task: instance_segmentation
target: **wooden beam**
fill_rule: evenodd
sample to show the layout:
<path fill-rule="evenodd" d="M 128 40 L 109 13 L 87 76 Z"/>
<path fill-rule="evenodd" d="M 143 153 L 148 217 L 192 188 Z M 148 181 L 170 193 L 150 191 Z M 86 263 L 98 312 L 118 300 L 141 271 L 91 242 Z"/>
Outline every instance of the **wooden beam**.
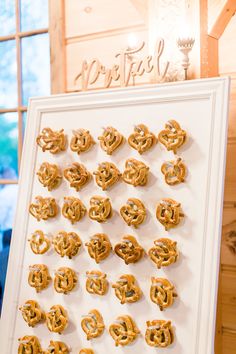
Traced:
<path fill-rule="evenodd" d="M 236 10 L 236 1 L 234 0 L 227 0 L 222 10 L 212 28 L 209 33 L 210 36 L 215 38 L 218 39 L 220 38 L 228 24 L 234 14 L 235 14 Z"/>
<path fill-rule="evenodd" d="M 219 63 L 218 44 L 218 39 L 215 38 L 208 35 L 207 37 L 208 43 L 208 51 L 207 55 L 208 59 L 208 77 L 214 77 L 219 76 Z"/>
<path fill-rule="evenodd" d="M 132 4 L 136 9 L 139 13 L 145 22 L 148 22 L 148 1 L 144 0 L 130 0 Z"/>

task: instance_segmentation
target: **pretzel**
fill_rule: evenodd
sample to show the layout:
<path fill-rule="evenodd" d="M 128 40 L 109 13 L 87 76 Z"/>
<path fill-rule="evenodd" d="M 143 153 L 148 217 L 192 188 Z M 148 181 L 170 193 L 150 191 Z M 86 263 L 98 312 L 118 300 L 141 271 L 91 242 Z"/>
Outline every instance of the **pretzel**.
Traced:
<path fill-rule="evenodd" d="M 125 170 L 123 173 L 122 177 L 124 181 L 125 182 L 134 186 L 134 187 L 139 186 L 143 186 L 147 184 L 149 167 L 148 167 L 142 162 L 132 158 L 131 158 L 126 161 L 125 166 Z"/>
<path fill-rule="evenodd" d="M 50 247 L 50 241 L 46 235 L 41 230 L 37 230 L 32 234 L 31 239 L 29 239 L 31 249 L 34 254 L 43 254 L 47 252 Z"/>
<path fill-rule="evenodd" d="M 26 336 L 19 338 L 18 341 L 19 341 L 18 354 L 43 354 L 43 352 L 39 341 L 37 337 L 36 336 L 32 336 L 26 335 Z"/>
<path fill-rule="evenodd" d="M 94 354 L 94 351 L 92 349 L 84 348 L 80 350 L 79 354 Z"/>
<path fill-rule="evenodd" d="M 64 128 L 59 131 L 53 131 L 50 127 L 49 129 L 48 127 L 43 129 L 36 139 L 37 144 L 41 147 L 43 152 L 48 151 L 53 154 L 63 151 L 66 149 L 66 137 L 64 133 Z"/>
<path fill-rule="evenodd" d="M 108 162 L 104 162 L 100 164 L 99 165 L 97 171 L 94 172 L 96 182 L 98 186 L 102 188 L 102 190 L 106 190 L 113 185 L 118 181 L 121 175 L 121 174 L 115 165 L 115 164 Z"/>
<path fill-rule="evenodd" d="M 143 223 L 146 217 L 146 210 L 144 205 L 139 199 L 133 198 L 129 198 L 126 204 L 121 207 L 120 212 L 121 217 L 122 217 L 128 226 L 133 226 L 136 228 L 141 224 Z"/>
<path fill-rule="evenodd" d="M 89 131 L 81 128 L 79 129 L 71 131 L 73 132 L 73 137 L 71 138 L 70 145 L 71 150 L 79 155 L 81 153 L 88 151 L 95 143 L 95 142 L 91 135 Z"/>
<path fill-rule="evenodd" d="M 89 216 L 91 219 L 96 221 L 100 223 L 107 221 L 112 215 L 112 207 L 109 198 L 98 196 L 94 196 L 90 199 L 90 203 Z"/>
<path fill-rule="evenodd" d="M 111 154 L 121 145 L 124 140 L 124 138 L 115 128 L 111 127 L 106 127 L 108 128 L 103 128 L 104 130 L 102 135 L 98 137 L 98 140 L 100 140 L 100 145 L 103 150 L 109 155 L 113 155 Z"/>
<path fill-rule="evenodd" d="M 173 303 L 174 302 L 174 298 L 178 296 L 177 295 L 174 290 L 174 287 L 172 283 L 166 279 L 162 278 L 157 278 L 153 277 L 151 278 L 152 284 L 150 290 L 150 297 L 151 301 L 158 305 L 161 311 L 166 308 L 170 307 Z"/>
<path fill-rule="evenodd" d="M 62 257 L 66 256 L 70 259 L 78 253 L 81 247 L 82 243 L 80 238 L 76 233 L 72 232 L 66 233 L 68 232 L 63 231 L 59 231 L 53 238 L 53 243 L 55 251 Z"/>
<path fill-rule="evenodd" d="M 159 347 L 163 348 L 167 347 L 171 344 L 172 344 L 174 340 L 174 336 L 173 329 L 171 325 L 171 321 L 159 320 L 155 320 L 151 321 L 146 321 L 147 327 L 145 335 L 145 339 L 148 345 L 154 347 Z"/>
<path fill-rule="evenodd" d="M 40 196 L 36 196 L 35 199 L 35 203 L 31 203 L 29 207 L 29 211 L 31 215 L 35 217 L 37 221 L 44 220 L 55 217 L 57 215 L 58 209 L 57 205 L 54 198 L 44 198 Z"/>
<path fill-rule="evenodd" d="M 179 123 L 174 120 L 169 120 L 165 125 L 165 129 L 160 132 L 158 136 L 158 140 L 166 147 L 168 151 L 172 150 L 175 154 L 177 153 L 177 149 L 179 148 L 185 143 L 186 139 L 186 131 L 182 130 L 179 124 Z"/>
<path fill-rule="evenodd" d="M 83 218 L 86 213 L 86 207 L 85 207 L 80 199 L 73 197 L 64 197 L 64 203 L 62 209 L 62 213 L 64 217 L 71 221 L 72 224 L 79 221 Z"/>
<path fill-rule="evenodd" d="M 170 185 L 176 185 L 180 183 L 184 182 L 186 173 L 186 168 L 181 158 L 177 158 L 176 160 L 169 161 L 162 164 L 161 168 L 161 172 L 164 174 L 165 182 Z"/>
<path fill-rule="evenodd" d="M 54 287 L 57 292 L 60 293 L 66 294 L 74 289 L 75 286 L 77 282 L 77 277 L 75 272 L 71 268 L 65 267 L 60 267 L 55 273 L 54 283 Z"/>
<path fill-rule="evenodd" d="M 47 266 L 43 264 L 35 264 L 29 267 L 30 271 L 28 277 L 28 282 L 30 286 L 35 288 L 37 293 L 44 289 L 47 288 L 51 280 L 51 278 Z"/>
<path fill-rule="evenodd" d="M 23 318 L 28 325 L 28 326 L 33 327 L 40 322 L 41 322 L 45 319 L 45 315 L 43 311 L 41 309 L 37 301 L 32 300 L 28 300 L 18 309 L 21 311 Z"/>
<path fill-rule="evenodd" d="M 87 315 L 83 316 L 83 318 L 81 321 L 81 325 L 82 329 L 85 333 L 87 337 L 87 341 L 88 340 L 99 337 L 100 336 L 103 334 L 105 327 L 102 316 L 99 312 L 98 310 L 94 309 L 90 311 L 89 312 Z"/>
<path fill-rule="evenodd" d="M 142 292 L 138 285 L 134 276 L 129 274 L 125 274 L 121 276 L 120 276 L 119 280 L 111 286 L 115 289 L 115 294 L 118 299 L 119 299 L 121 304 L 128 303 L 132 303 L 136 302 L 141 298 L 142 294 Z"/>
<path fill-rule="evenodd" d="M 108 283 L 107 278 L 106 280 L 107 275 L 97 270 L 98 271 L 95 270 L 91 271 L 87 271 L 86 273 L 87 277 L 86 284 L 86 289 L 90 294 L 101 295 L 107 294 L 106 293 L 108 289 Z"/>
<path fill-rule="evenodd" d="M 43 163 L 42 163 L 37 173 L 39 182 L 50 191 L 51 191 L 59 186 L 61 182 L 62 178 L 60 171 L 57 165 L 48 163 L 49 162 L 45 162 Z"/>
<path fill-rule="evenodd" d="M 68 318 L 67 311 L 60 305 L 55 305 L 50 308 L 49 312 L 46 313 L 46 323 L 49 330 L 49 331 L 61 334 L 61 332 L 63 332 L 67 326 L 68 324 Z"/>
<path fill-rule="evenodd" d="M 136 150 L 141 154 L 145 152 L 151 148 L 151 147 L 157 143 L 157 140 L 154 134 L 150 132 L 148 128 L 143 124 L 138 125 L 134 127 L 134 132 L 129 136 L 128 141 L 129 145 Z"/>
<path fill-rule="evenodd" d="M 90 256 L 90 257 L 94 259 L 96 263 L 100 263 L 100 262 L 108 257 L 112 249 L 112 247 L 109 239 L 107 235 L 102 233 L 98 233 L 91 237 L 90 241 L 84 244 L 88 247 L 88 252 Z"/>
<path fill-rule="evenodd" d="M 51 340 L 50 343 L 49 347 L 44 351 L 44 354 L 69 354 L 70 351 L 67 345 L 63 342 L 59 341 L 55 341 Z"/>
<path fill-rule="evenodd" d="M 163 266 L 168 266 L 171 264 L 176 262 L 179 254 L 176 246 L 178 242 L 175 242 L 167 238 L 161 238 L 156 240 L 155 239 L 154 244 L 155 246 L 150 249 L 148 253 L 152 261 L 156 264 L 158 269 L 159 269 Z"/>
<path fill-rule="evenodd" d="M 168 198 L 163 198 L 157 205 L 156 212 L 156 216 L 159 222 L 164 226 L 166 231 L 167 231 L 172 228 L 177 226 L 180 222 L 181 219 L 184 215 L 181 210 L 181 204 L 172 199 Z"/>
<path fill-rule="evenodd" d="M 134 236 L 129 235 L 125 235 L 120 243 L 119 243 L 115 246 L 114 250 L 117 255 L 124 260 L 126 264 L 135 263 L 139 261 L 142 257 L 144 253 L 143 249 L 138 243 Z"/>
<path fill-rule="evenodd" d="M 76 191 L 80 191 L 89 181 L 91 179 L 91 175 L 87 170 L 83 164 L 81 164 L 74 162 L 71 166 L 64 170 L 64 177 L 69 181 L 70 185 L 71 188 L 75 188 Z"/>
<path fill-rule="evenodd" d="M 126 315 L 122 316 L 119 316 L 115 322 L 115 323 L 111 324 L 109 328 L 109 332 L 115 342 L 115 345 L 118 346 L 118 345 L 125 346 L 131 343 L 135 340 L 137 336 L 140 332 L 136 326 L 135 322 L 133 320 L 130 316 Z"/>

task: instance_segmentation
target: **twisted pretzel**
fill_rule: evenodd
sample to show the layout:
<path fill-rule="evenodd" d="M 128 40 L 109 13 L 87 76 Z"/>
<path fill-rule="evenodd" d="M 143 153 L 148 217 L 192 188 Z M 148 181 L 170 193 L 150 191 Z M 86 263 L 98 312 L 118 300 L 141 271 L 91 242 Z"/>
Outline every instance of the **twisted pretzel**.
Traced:
<path fill-rule="evenodd" d="M 55 341 L 51 340 L 50 343 L 49 347 L 44 351 L 44 354 L 69 354 L 70 351 L 67 345 L 63 342 L 59 341 Z"/>
<path fill-rule="evenodd" d="M 186 139 L 186 131 L 182 130 L 179 124 L 179 123 L 174 120 L 169 120 L 165 125 L 165 129 L 160 132 L 158 136 L 159 141 L 166 147 L 168 151 L 172 150 L 175 154 L 177 153 L 177 149 L 179 148 L 185 143 Z"/>
<path fill-rule="evenodd" d="M 27 335 L 23 337 L 18 339 L 19 343 L 20 343 L 18 349 L 18 354 L 43 354 L 43 352 L 39 341 L 37 337 L 35 336 L 29 336 Z"/>
<path fill-rule="evenodd" d="M 141 154 L 145 152 L 150 149 L 153 145 L 157 143 L 157 140 L 154 134 L 150 132 L 148 128 L 143 124 L 138 125 L 134 127 L 134 132 L 129 136 L 128 141 L 129 145 L 136 150 Z"/>
<path fill-rule="evenodd" d="M 46 220 L 49 218 L 55 217 L 57 215 L 58 209 L 56 202 L 54 198 L 44 198 L 40 196 L 36 196 L 35 199 L 35 203 L 31 203 L 29 207 L 29 211 L 31 215 L 35 217 L 38 221 L 42 220 Z"/>
<path fill-rule="evenodd" d="M 157 278 L 153 277 L 151 278 L 152 284 L 150 290 L 150 297 L 151 301 L 158 305 L 161 311 L 166 308 L 170 307 L 173 303 L 174 302 L 174 298 L 178 296 L 177 295 L 174 290 L 174 287 L 172 283 L 166 279 L 162 278 Z"/>
<path fill-rule="evenodd" d="M 162 267 L 163 266 L 168 266 L 171 264 L 176 262 L 179 254 L 176 247 L 177 243 L 167 238 L 162 238 L 154 241 L 155 246 L 150 249 L 148 253 L 152 261 L 156 264 L 158 269 Z"/>
<path fill-rule="evenodd" d="M 80 153 L 88 151 L 95 143 L 95 142 L 91 135 L 89 131 L 81 128 L 81 129 L 71 131 L 73 132 L 73 137 L 71 138 L 70 147 L 72 151 L 77 153 L 79 155 Z"/>
<path fill-rule="evenodd" d="M 62 213 L 64 217 L 71 221 L 72 224 L 79 221 L 83 218 L 86 213 L 86 207 L 85 207 L 80 199 L 73 197 L 64 197 L 64 203 L 62 209 Z"/>
<path fill-rule="evenodd" d="M 112 207 L 109 198 L 107 198 L 99 196 L 94 196 L 90 199 L 90 203 L 89 216 L 91 219 L 96 221 L 100 223 L 103 222 L 107 221 L 112 215 Z"/>
<path fill-rule="evenodd" d="M 141 224 L 143 223 L 146 217 L 146 210 L 144 205 L 139 199 L 133 198 L 129 198 L 124 206 L 121 207 L 120 212 L 121 217 L 122 217 L 128 226 L 133 226 L 136 228 Z"/>
<path fill-rule="evenodd" d="M 181 158 L 177 158 L 176 160 L 169 161 L 162 164 L 161 168 L 161 172 L 164 174 L 165 182 L 170 185 L 176 185 L 182 182 L 184 182 L 186 173 L 186 168 Z"/>
<path fill-rule="evenodd" d="M 79 354 L 94 354 L 94 351 L 92 349 L 84 348 L 80 350 Z"/>
<path fill-rule="evenodd" d="M 109 332 L 115 342 L 115 345 L 118 346 L 118 345 L 125 346 L 131 343 L 135 340 L 137 336 L 140 332 L 137 327 L 135 323 L 131 317 L 127 315 L 123 315 L 125 316 L 119 316 L 115 322 L 115 323 L 111 324 L 109 328 Z"/>
<path fill-rule="evenodd" d="M 96 182 L 98 186 L 102 188 L 102 190 L 106 190 L 113 185 L 118 181 L 121 175 L 121 174 L 115 165 L 115 164 L 108 162 L 104 162 L 100 164 L 99 165 L 97 171 L 94 172 Z"/>
<path fill-rule="evenodd" d="M 125 235 L 120 243 L 119 243 L 115 246 L 114 250 L 117 255 L 124 260 L 126 264 L 135 263 L 139 261 L 142 257 L 144 253 L 144 250 L 138 243 L 134 236 L 129 235 Z"/>
<path fill-rule="evenodd" d="M 37 293 L 44 289 L 47 288 L 51 280 L 51 279 L 48 268 L 46 265 L 42 264 L 35 264 L 29 267 L 30 271 L 28 277 L 28 282 L 30 286 L 35 288 Z"/>
<path fill-rule="evenodd" d="M 87 315 L 83 316 L 83 318 L 81 322 L 81 326 L 87 337 L 87 341 L 88 340 L 101 336 L 104 331 L 105 327 L 102 316 L 99 312 L 98 310 L 94 309 L 90 311 L 89 312 Z"/>
<path fill-rule="evenodd" d="M 62 178 L 60 171 L 57 165 L 48 163 L 49 162 L 44 162 L 40 167 L 37 173 L 39 182 L 50 191 L 56 188 L 60 185 Z"/>
<path fill-rule="evenodd" d="M 125 166 L 125 170 L 123 173 L 122 177 L 125 182 L 134 186 L 134 187 L 139 186 L 143 186 L 147 184 L 149 167 L 148 167 L 142 162 L 132 158 L 131 158 L 126 161 Z"/>
<path fill-rule="evenodd" d="M 29 239 L 31 249 L 34 254 L 43 254 L 47 252 L 50 247 L 50 241 L 46 235 L 41 230 L 37 230 L 32 234 L 31 239 Z"/>
<path fill-rule="evenodd" d="M 102 135 L 98 137 L 98 140 L 100 140 L 100 145 L 103 150 L 109 155 L 113 155 L 111 154 L 121 145 L 124 140 L 124 138 L 115 128 L 111 127 L 107 127 L 106 129 L 105 127 Z"/>
<path fill-rule="evenodd" d="M 90 242 L 85 243 L 85 244 L 88 248 L 88 252 L 90 256 L 90 257 L 94 259 L 96 263 L 100 263 L 100 262 L 108 257 L 112 249 L 112 247 L 109 239 L 107 235 L 102 233 L 98 234 L 95 234 L 92 238 L 91 236 Z"/>
<path fill-rule="evenodd" d="M 142 292 L 138 285 L 134 276 L 129 274 L 125 274 L 121 276 L 120 276 L 119 280 L 111 286 L 115 289 L 115 294 L 118 299 L 119 299 L 121 304 L 128 303 L 132 303 L 136 302 L 141 298 L 142 294 Z"/>
<path fill-rule="evenodd" d="M 43 311 L 41 309 L 37 301 L 32 300 L 28 300 L 18 309 L 21 311 L 23 318 L 28 325 L 28 326 L 33 327 L 40 322 L 41 322 L 45 319 L 45 315 Z"/>
<path fill-rule="evenodd" d="M 68 318 L 67 311 L 60 305 L 55 305 L 50 308 L 49 312 L 46 313 L 46 323 L 49 330 L 49 331 L 61 334 L 61 332 L 63 332 L 67 326 L 68 324 Z"/>
<path fill-rule="evenodd" d="M 151 321 L 146 321 L 147 327 L 145 335 L 145 339 L 148 345 L 154 347 L 159 347 L 163 348 L 167 347 L 171 344 L 172 344 L 174 340 L 174 336 L 173 329 L 171 325 L 171 321 L 159 320 L 155 320 Z"/>
<path fill-rule="evenodd" d="M 64 170 L 64 177 L 69 181 L 70 185 L 71 188 L 75 188 L 76 191 L 80 191 L 89 181 L 91 179 L 91 175 L 87 170 L 83 164 L 81 164 L 74 162 L 71 166 Z"/>
<path fill-rule="evenodd" d="M 95 271 L 87 271 L 86 273 L 87 277 L 86 284 L 86 290 L 91 294 L 102 295 L 106 294 L 106 293 L 108 289 L 108 283 L 107 278 L 106 280 L 107 275 L 99 271 L 93 270 Z"/>
<path fill-rule="evenodd" d="M 77 277 L 75 272 L 71 268 L 65 267 L 61 267 L 56 271 L 54 281 L 54 287 L 57 292 L 66 294 L 74 289 L 75 286 L 77 282 Z"/>
<path fill-rule="evenodd" d="M 53 243 L 55 251 L 62 257 L 66 256 L 70 259 L 78 253 L 81 247 L 82 243 L 80 238 L 76 233 L 72 232 L 68 233 L 64 231 L 59 231 L 53 238 Z"/>
<path fill-rule="evenodd" d="M 176 226 L 180 223 L 181 217 L 185 216 L 184 215 L 181 210 L 181 204 L 172 199 L 168 198 L 163 198 L 157 205 L 156 212 L 156 216 L 159 222 L 164 226 L 167 231 L 172 228 Z"/>
<path fill-rule="evenodd" d="M 66 149 L 66 137 L 64 133 L 64 128 L 59 131 L 54 131 L 50 128 L 44 128 L 41 133 L 36 139 L 37 144 L 41 147 L 43 152 L 48 151 L 53 154 L 63 151 Z"/>

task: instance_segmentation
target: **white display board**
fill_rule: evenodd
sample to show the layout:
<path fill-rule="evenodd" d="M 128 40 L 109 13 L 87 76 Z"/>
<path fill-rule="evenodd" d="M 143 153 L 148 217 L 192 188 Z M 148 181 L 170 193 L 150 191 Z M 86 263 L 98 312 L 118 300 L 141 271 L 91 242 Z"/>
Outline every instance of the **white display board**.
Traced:
<path fill-rule="evenodd" d="M 212 354 L 214 350 L 214 337 L 220 240 L 226 145 L 229 79 L 225 78 L 212 79 L 85 93 L 66 94 L 30 100 L 20 176 L 18 203 L 10 255 L 1 323 L 1 354 L 17 353 L 19 336 L 34 334 L 39 338 L 43 348 L 48 346 L 50 339 L 61 340 L 70 345 L 72 354 L 78 354 L 82 347 L 93 348 L 96 354 L 114 353 L 139 354 L 150 354 L 162 352 L 168 354 Z M 99 162 L 112 161 L 123 172 L 126 160 L 129 156 L 145 162 L 150 168 L 150 179 L 146 186 L 136 188 L 123 182 L 104 192 L 92 181 L 78 193 L 69 184 L 64 178 L 60 188 L 49 192 L 39 183 L 36 173 L 41 163 L 45 161 L 57 164 L 62 170 L 74 161 L 83 163 L 91 173 L 96 169 Z M 173 159 L 174 154 L 159 143 L 141 156 L 125 142 L 111 157 L 100 148 L 97 138 L 102 133 L 102 127 L 111 126 L 117 128 L 127 139 L 137 124 L 144 123 L 156 136 L 170 119 L 175 119 L 188 134 L 187 142 L 179 149 L 178 154 L 184 161 L 188 170 L 186 182 L 176 186 L 167 185 L 160 170 L 163 162 Z M 93 234 L 103 232 L 108 235 L 113 246 L 126 234 L 134 235 L 147 252 L 156 238 L 167 237 L 177 241 L 180 257 L 175 264 L 158 270 L 147 255 L 136 264 L 127 265 L 114 253 L 98 265 L 89 257 L 85 243 Z M 64 129 L 69 141 L 72 136 L 72 130 L 80 128 L 89 129 L 97 144 L 88 152 L 78 156 L 67 147 L 66 151 L 55 155 L 43 151 L 36 145 L 36 137 L 45 126 L 57 130 Z M 53 235 L 60 230 L 77 232 L 84 243 L 80 253 L 72 259 L 61 258 L 53 249 L 43 255 L 33 255 L 27 240 L 37 228 Z M 29 264 L 42 263 L 48 265 L 52 277 L 59 266 L 69 266 L 78 272 L 78 286 L 68 295 L 57 294 L 52 282 L 48 288 L 37 294 L 27 283 Z M 88 209 L 90 198 L 94 195 L 109 195 L 115 215 L 108 222 L 101 224 L 89 219 L 88 214 L 79 222 L 73 225 L 61 215 L 63 197 L 72 195 L 80 198 Z M 44 323 L 32 328 L 28 327 L 18 308 L 28 299 L 37 300 L 45 312 L 54 304 L 61 304 L 68 310 L 69 326 L 61 335 L 50 333 Z M 172 320 L 175 336 L 174 342 L 169 348 L 161 349 L 148 346 L 145 341 L 146 320 L 167 319 Z M 109 325 L 121 314 L 130 314 L 142 333 L 133 344 L 125 347 L 116 347 L 108 331 Z M 178 296 L 173 306 L 161 312 L 149 297 L 151 276 L 164 276 L 174 283 Z M 155 213 L 157 202 L 162 198 L 171 198 L 181 203 L 185 218 L 176 228 L 166 231 L 156 218 Z M 111 285 L 120 275 L 129 273 L 135 276 L 144 295 L 137 303 L 121 305 L 115 295 Z M 146 222 L 136 229 L 127 226 L 119 215 L 120 208 L 131 196 L 142 200 L 148 210 Z M 61 211 L 55 219 L 37 222 L 28 212 L 29 205 L 37 195 L 55 197 Z M 81 317 L 92 309 L 99 309 L 104 319 L 106 330 L 101 337 L 88 342 L 80 325 Z M 86 270 L 99 269 L 106 273 L 110 284 L 108 293 L 103 296 L 90 295 L 85 288 Z"/>

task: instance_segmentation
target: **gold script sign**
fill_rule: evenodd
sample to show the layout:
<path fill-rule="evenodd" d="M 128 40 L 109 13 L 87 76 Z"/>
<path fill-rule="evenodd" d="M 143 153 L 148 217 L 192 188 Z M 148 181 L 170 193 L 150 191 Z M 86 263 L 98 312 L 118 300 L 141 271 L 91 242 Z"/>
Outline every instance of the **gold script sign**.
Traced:
<path fill-rule="evenodd" d="M 92 85 L 96 83 L 100 76 L 104 76 L 104 84 L 102 88 L 106 88 L 110 87 L 112 82 L 118 82 L 118 86 L 124 87 L 129 85 L 132 77 L 132 84 L 134 84 L 135 77 L 141 76 L 145 73 L 152 73 L 152 82 L 164 82 L 167 74 L 169 66 L 169 62 L 167 62 L 163 65 L 163 69 L 161 71 L 161 59 L 164 49 L 164 40 L 158 38 L 153 55 L 148 55 L 142 59 L 137 58 L 133 54 L 140 52 L 146 43 L 144 42 L 138 47 L 134 49 L 130 49 L 122 50 L 114 56 L 119 59 L 119 63 L 114 65 L 110 68 L 106 68 L 97 58 L 93 59 L 88 63 L 86 59 L 82 63 L 81 71 L 75 76 L 74 84 L 82 91 L 88 90 Z"/>

